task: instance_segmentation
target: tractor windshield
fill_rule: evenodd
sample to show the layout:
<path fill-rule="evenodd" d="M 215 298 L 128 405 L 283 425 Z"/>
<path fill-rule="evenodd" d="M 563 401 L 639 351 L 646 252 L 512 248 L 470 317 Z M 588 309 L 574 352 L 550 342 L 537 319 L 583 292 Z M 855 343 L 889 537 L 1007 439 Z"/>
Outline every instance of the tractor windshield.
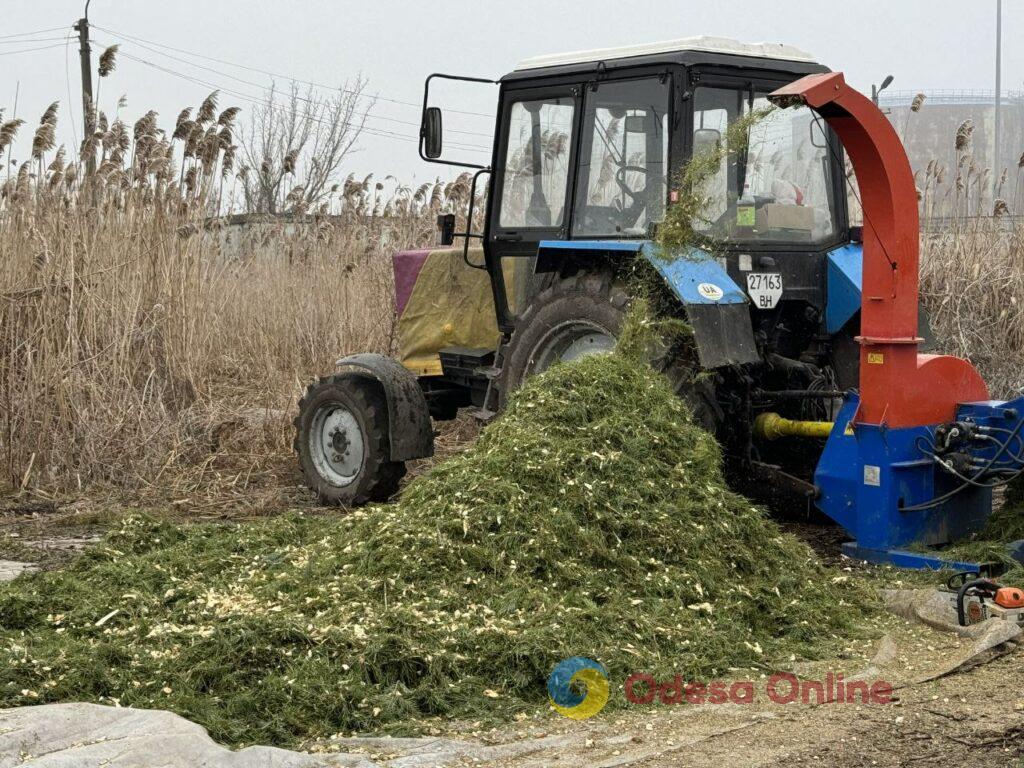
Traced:
<path fill-rule="evenodd" d="M 831 239 L 837 231 L 831 160 L 823 127 L 806 107 L 774 111 L 752 127 L 746 152 L 724 158 L 716 172 L 705 181 L 703 193 L 710 202 L 695 225 L 696 229 L 717 239 L 740 242 L 797 242 L 819 243 Z M 755 93 L 752 100 L 750 90 L 702 87 L 696 90 L 694 101 L 694 154 L 699 153 L 723 140 L 731 124 L 752 109 L 769 106 L 764 93 Z"/>
<path fill-rule="evenodd" d="M 573 218 L 573 234 L 578 236 L 649 237 L 651 224 L 662 221 L 665 211 L 668 156 L 668 114 L 670 83 L 666 76 L 641 79 L 595 83 L 588 86 L 585 98 L 579 172 Z"/>

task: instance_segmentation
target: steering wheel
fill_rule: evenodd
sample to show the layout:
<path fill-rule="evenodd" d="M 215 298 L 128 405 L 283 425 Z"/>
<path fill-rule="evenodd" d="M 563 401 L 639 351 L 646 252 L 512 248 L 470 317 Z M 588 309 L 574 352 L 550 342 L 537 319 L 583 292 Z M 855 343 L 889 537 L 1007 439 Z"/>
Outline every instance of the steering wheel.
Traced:
<path fill-rule="evenodd" d="M 615 180 L 622 192 L 628 195 L 635 201 L 639 195 L 639 192 L 630 188 L 626 181 L 626 173 L 639 173 L 645 176 L 650 175 L 651 170 L 645 166 L 627 165 L 623 165 L 618 168 L 615 176 Z"/>

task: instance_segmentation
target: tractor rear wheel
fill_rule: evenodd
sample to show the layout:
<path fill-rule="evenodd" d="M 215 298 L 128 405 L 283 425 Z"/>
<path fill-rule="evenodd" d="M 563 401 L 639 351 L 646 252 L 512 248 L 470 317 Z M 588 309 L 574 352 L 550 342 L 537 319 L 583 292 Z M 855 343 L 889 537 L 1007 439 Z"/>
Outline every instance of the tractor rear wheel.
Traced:
<path fill-rule="evenodd" d="M 505 349 L 499 385 L 500 405 L 504 407 L 510 394 L 531 376 L 545 370 L 556 362 L 568 362 L 588 355 L 612 352 L 631 301 L 626 288 L 606 273 L 588 274 L 584 273 L 556 281 L 537 295 L 516 323 L 516 327 Z M 698 376 L 699 368 L 695 358 L 677 345 L 650 361 L 653 367 L 666 375 L 674 391 L 690 405 L 696 422 L 714 434 L 723 420 L 710 379 Z"/>
<path fill-rule="evenodd" d="M 503 408 L 509 396 L 531 376 L 545 370 L 556 362 L 566 362 L 590 355 L 610 352 L 614 347 L 629 301 L 628 294 L 605 274 L 584 274 L 558 280 L 538 294 L 517 321 L 515 329 L 505 349 L 500 382 L 500 403 Z"/>
<path fill-rule="evenodd" d="M 379 384 L 368 377 L 344 373 L 326 376 L 311 384 L 299 403 L 299 413 L 294 422 L 296 431 L 294 442 L 305 482 L 317 495 L 322 503 L 355 507 L 370 501 L 384 501 L 394 495 L 405 472 L 405 463 L 390 461 L 388 411 Z"/>

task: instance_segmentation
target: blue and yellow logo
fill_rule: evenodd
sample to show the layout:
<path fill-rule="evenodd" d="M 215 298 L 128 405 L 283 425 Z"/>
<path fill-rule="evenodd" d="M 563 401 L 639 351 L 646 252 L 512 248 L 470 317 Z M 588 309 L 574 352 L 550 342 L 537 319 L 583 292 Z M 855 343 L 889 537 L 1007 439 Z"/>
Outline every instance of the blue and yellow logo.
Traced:
<path fill-rule="evenodd" d="M 561 714 L 572 719 L 581 720 L 589 718 L 599 713 L 607 703 L 609 696 L 608 674 L 604 666 L 599 663 L 584 657 L 574 657 L 562 661 L 554 669 L 548 679 L 547 686 L 552 706 Z M 580 693 L 572 689 L 572 683 L 586 688 L 585 693 Z"/>

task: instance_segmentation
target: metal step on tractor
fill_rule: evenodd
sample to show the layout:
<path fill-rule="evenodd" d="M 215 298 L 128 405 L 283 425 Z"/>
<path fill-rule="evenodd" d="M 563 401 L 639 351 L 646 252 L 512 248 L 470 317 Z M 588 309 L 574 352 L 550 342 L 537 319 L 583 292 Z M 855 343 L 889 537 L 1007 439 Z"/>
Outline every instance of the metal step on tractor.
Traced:
<path fill-rule="evenodd" d="M 336 372 L 311 385 L 300 403 L 295 444 L 306 482 L 324 502 L 351 506 L 386 499 L 396 491 L 407 461 L 433 454 L 433 420 L 453 419 L 462 407 L 490 419 L 524 380 L 555 363 L 611 350 L 631 299 L 624 273 L 641 258 L 660 276 L 661 286 L 694 332 L 690 359 L 659 363 L 723 448 L 728 476 L 742 490 L 768 503 L 816 508 L 849 531 L 848 553 L 870 560 L 919 567 L 943 566 L 941 555 L 916 553 L 921 547 L 939 547 L 980 528 L 991 510 L 993 487 L 1018 475 L 1024 462 L 1024 403 L 991 403 L 983 380 L 965 360 L 921 353 L 927 335 L 918 300 L 918 199 L 909 163 L 897 135 L 877 106 L 807 54 L 791 47 L 703 38 L 528 59 L 499 81 L 435 74 L 425 84 L 419 155 L 425 160 L 475 169 L 466 221 L 472 226 L 478 182 L 489 174 L 482 232 L 457 232 L 453 214 L 438 219 L 441 246 L 463 246 L 397 253 L 394 268 L 400 346 L 398 359 L 365 353 L 341 359 Z M 716 249 L 689 246 L 681 254 L 661 254 L 653 241 L 669 207 L 683 193 L 673 185 L 690 157 L 720 143 L 733 123 L 769 103 L 781 107 L 756 124 L 742 153 L 726 157 L 704 183 L 709 206 L 694 226 Z M 499 88 L 495 139 L 489 167 L 444 158 L 442 110 L 430 104 L 432 84 L 439 80 L 466 81 Z M 864 227 L 849 225 L 846 152 L 856 174 Z M 671 376 L 679 368 L 701 370 L 704 376 Z"/>

